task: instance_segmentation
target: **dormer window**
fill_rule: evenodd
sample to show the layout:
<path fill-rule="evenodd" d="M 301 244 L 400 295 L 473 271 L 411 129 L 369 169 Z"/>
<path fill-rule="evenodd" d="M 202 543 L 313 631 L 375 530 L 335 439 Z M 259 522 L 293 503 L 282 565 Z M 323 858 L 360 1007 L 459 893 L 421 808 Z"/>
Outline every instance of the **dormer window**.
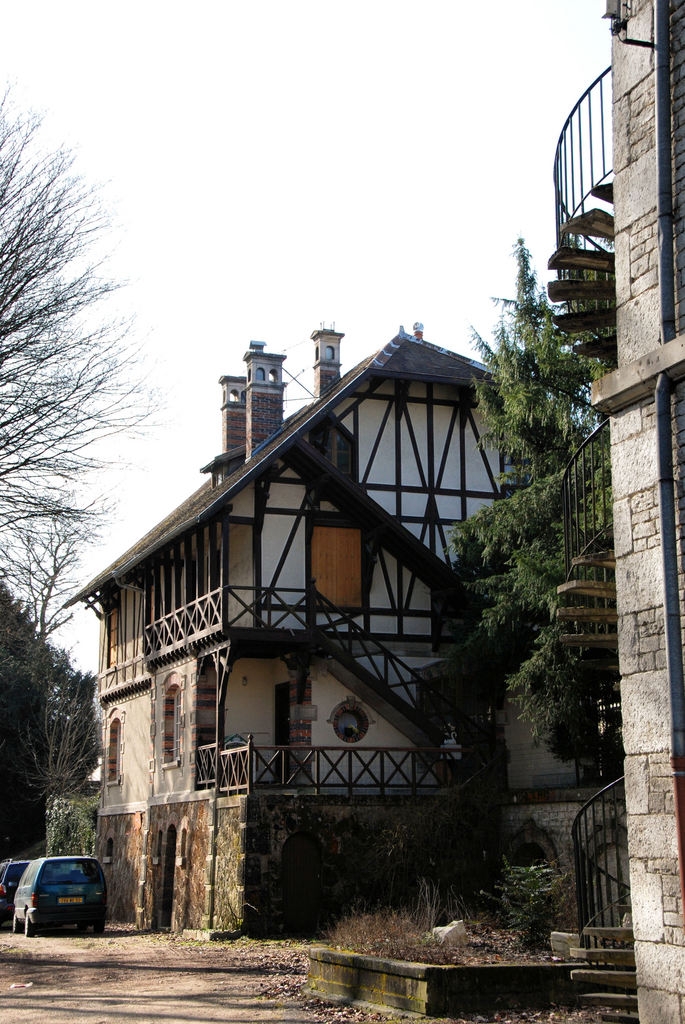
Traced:
<path fill-rule="evenodd" d="M 339 471 L 349 476 L 353 476 L 354 472 L 353 457 L 354 450 L 352 440 L 348 433 L 339 428 L 334 428 L 327 424 L 312 435 L 312 442 L 329 460 Z"/>

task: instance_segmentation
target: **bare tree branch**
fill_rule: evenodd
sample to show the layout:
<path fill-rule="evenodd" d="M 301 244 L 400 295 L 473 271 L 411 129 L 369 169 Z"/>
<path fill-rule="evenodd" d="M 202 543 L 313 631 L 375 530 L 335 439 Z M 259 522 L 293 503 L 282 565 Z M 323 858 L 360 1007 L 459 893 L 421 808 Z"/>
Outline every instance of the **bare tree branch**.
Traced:
<path fill-rule="evenodd" d="M 20 530 L 9 530 L 0 537 L 0 579 L 21 601 L 34 626 L 37 640 L 49 640 L 73 618 L 73 612 L 63 606 L 78 584 L 77 572 L 84 546 L 97 540 L 103 507 L 99 505 L 84 510 L 81 517 L 58 517 L 29 522 Z"/>
<path fill-rule="evenodd" d="M 94 701 L 94 680 L 90 679 L 90 695 L 83 691 L 88 687 L 60 684 L 48 692 L 40 717 L 24 729 L 23 764 L 26 781 L 34 791 L 44 796 L 48 804 L 57 797 L 77 794 L 86 790 L 100 751 L 99 726 Z M 81 683 L 87 683 L 87 677 L 81 677 Z"/>
<path fill-rule="evenodd" d="M 142 424 L 147 411 L 135 356 L 127 341 L 127 325 L 110 313 L 111 300 L 118 288 L 106 275 L 100 247 L 109 226 L 96 191 L 75 175 L 73 155 L 64 150 L 44 154 L 40 146 L 40 119 L 15 113 L 7 93 L 0 103 L 0 529 L 40 518 L 79 516 L 78 504 L 72 501 L 74 483 L 99 464 L 93 443 Z"/>

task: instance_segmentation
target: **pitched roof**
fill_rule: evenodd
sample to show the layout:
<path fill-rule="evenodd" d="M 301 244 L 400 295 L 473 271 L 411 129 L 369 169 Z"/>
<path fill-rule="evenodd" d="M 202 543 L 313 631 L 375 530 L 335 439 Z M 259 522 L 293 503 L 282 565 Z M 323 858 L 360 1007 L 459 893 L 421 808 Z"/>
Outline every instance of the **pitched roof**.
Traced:
<path fill-rule="evenodd" d="M 209 480 L 123 554 L 75 594 L 68 602 L 69 606 L 98 593 L 106 583 L 123 576 L 146 557 L 178 537 L 188 529 L 207 519 L 258 475 L 322 419 L 330 408 L 357 388 L 364 381 L 377 376 L 441 382 L 467 387 L 478 381 L 489 380 L 489 374 L 482 364 L 401 332 L 375 353 L 359 363 L 317 399 L 300 409 L 285 421 L 282 427 L 253 452 L 252 457 L 215 488 Z"/>

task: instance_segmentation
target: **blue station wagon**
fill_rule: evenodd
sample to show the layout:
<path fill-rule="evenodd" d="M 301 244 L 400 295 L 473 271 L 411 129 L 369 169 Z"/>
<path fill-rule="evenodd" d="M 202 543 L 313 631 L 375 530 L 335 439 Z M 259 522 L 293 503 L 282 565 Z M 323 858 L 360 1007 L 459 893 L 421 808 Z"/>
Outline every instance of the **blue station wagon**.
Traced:
<path fill-rule="evenodd" d="M 100 864 L 95 858 L 84 856 L 44 857 L 30 862 L 19 881 L 14 899 L 13 933 L 23 932 L 31 938 L 40 928 L 49 928 L 67 924 L 76 925 L 79 930 L 84 930 L 91 924 L 96 932 L 104 932 L 107 900 L 105 878 Z"/>

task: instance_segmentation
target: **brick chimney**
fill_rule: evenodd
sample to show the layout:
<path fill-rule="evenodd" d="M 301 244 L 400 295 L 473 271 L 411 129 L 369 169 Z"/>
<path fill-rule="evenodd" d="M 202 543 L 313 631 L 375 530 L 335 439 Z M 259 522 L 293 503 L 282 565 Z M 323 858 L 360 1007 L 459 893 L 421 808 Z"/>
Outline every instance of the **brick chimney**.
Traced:
<path fill-rule="evenodd" d="M 247 368 L 246 401 L 246 458 L 250 458 L 255 449 L 264 441 L 280 428 L 283 422 L 283 402 L 284 384 L 282 378 L 282 364 L 286 357 L 282 355 L 266 353 L 266 342 L 251 341 L 250 346 L 244 357 Z"/>
<path fill-rule="evenodd" d="M 314 384 L 314 393 L 317 398 L 321 396 L 340 379 L 340 343 L 345 334 L 324 327 L 312 333 L 311 338 L 315 343 Z"/>
<path fill-rule="evenodd" d="M 222 387 L 222 453 L 245 445 L 246 439 L 246 377 L 230 376 L 222 376 L 219 382 Z"/>

